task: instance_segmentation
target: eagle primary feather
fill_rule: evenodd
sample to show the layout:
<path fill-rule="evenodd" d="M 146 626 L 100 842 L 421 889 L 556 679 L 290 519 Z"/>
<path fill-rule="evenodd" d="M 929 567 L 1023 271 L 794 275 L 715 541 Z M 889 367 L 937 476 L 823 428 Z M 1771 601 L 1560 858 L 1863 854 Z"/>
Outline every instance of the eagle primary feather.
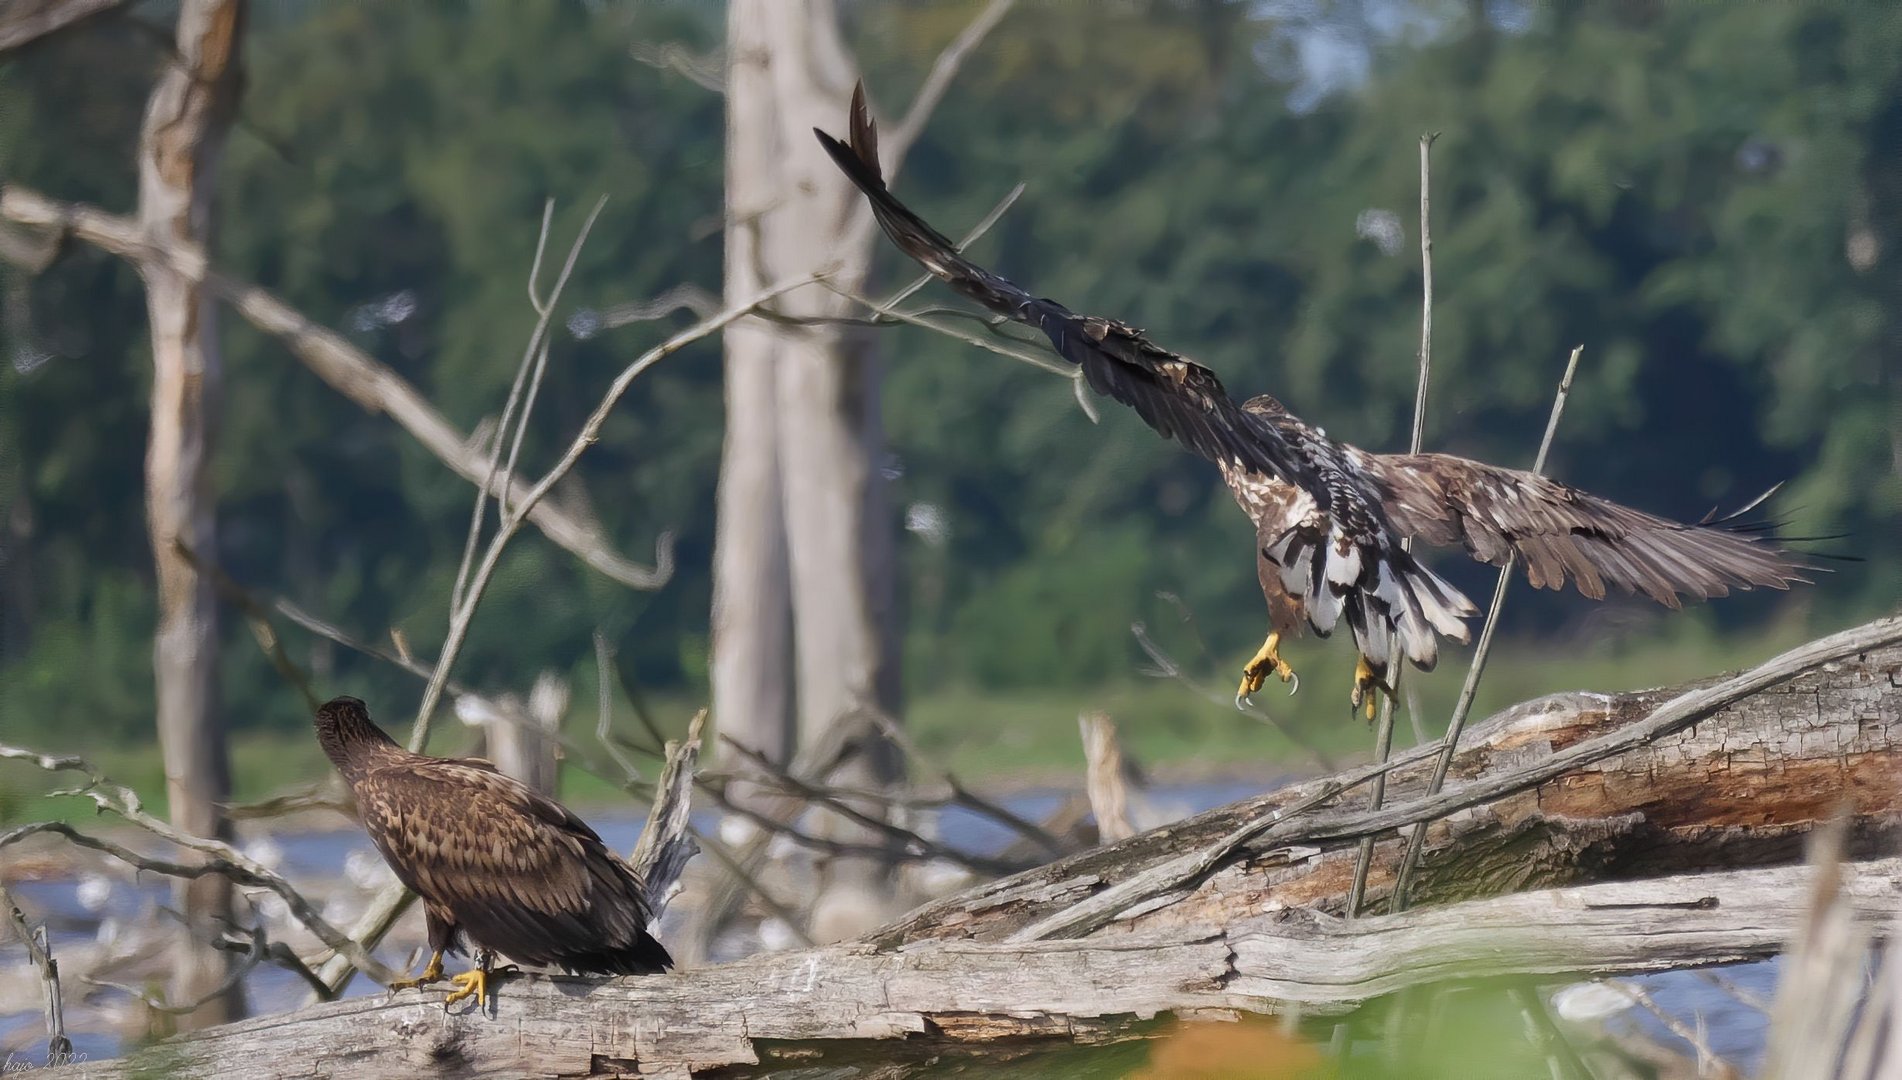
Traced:
<path fill-rule="evenodd" d="M 1704 599 L 1755 586 L 1786 588 L 1811 568 L 1749 530 L 1718 523 L 1680 524 L 1640 512 L 1533 474 L 1439 454 L 1377 455 L 1334 441 L 1265 395 L 1237 404 L 1212 371 L 1151 342 L 1142 331 L 1117 321 L 1077 314 L 973 263 L 887 190 L 877 156 L 876 131 L 860 85 L 852 97 L 849 145 L 815 129 L 823 148 L 866 197 L 880 226 L 899 248 L 958 292 L 1046 335 L 1057 353 L 1078 366 L 1091 389 L 1129 406 L 1152 428 L 1214 462 L 1257 530 L 1258 574 L 1275 630 L 1244 674 L 1244 692 L 1260 685 L 1259 672 L 1271 663 L 1284 680 L 1292 675 L 1277 653 L 1279 639 L 1306 624 L 1324 636 L 1345 618 L 1365 663 L 1355 682 L 1357 703 L 1366 677 L 1384 683 L 1393 648 L 1424 669 L 1437 662 L 1437 636 L 1468 641 L 1465 619 L 1478 612 L 1469 599 L 1419 563 L 1400 545 L 1407 536 L 1464 548 L 1477 559 L 1500 566 L 1516 552 L 1534 586 L 1558 589 L 1569 577 L 1587 597 L 1602 598 L 1609 587 L 1644 594 L 1674 609 L 1682 596 Z"/>
<path fill-rule="evenodd" d="M 481 760 L 436 758 L 405 751 L 372 722 L 363 701 L 343 696 L 324 704 L 315 715 L 320 745 L 350 785 L 371 840 L 399 879 L 422 898 L 432 952 L 459 951 L 458 939 L 529 964 L 558 966 L 579 973 L 627 974 L 661 972 L 673 964 L 668 952 L 647 932 L 652 913 L 640 876 L 576 815 Z"/>

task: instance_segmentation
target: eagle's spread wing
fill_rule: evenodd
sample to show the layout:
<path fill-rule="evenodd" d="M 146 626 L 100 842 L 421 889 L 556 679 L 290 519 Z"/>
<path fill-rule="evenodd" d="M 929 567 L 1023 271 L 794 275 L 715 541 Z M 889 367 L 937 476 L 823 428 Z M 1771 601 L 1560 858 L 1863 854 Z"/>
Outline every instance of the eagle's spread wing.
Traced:
<path fill-rule="evenodd" d="M 605 846 L 593 830 L 564 808 L 485 764 L 409 755 L 361 775 L 354 785 L 366 828 L 377 848 L 402 880 L 435 909 L 446 912 L 473 941 L 527 963 L 558 964 L 575 970 L 630 973 L 663 969 L 669 958 L 645 930 L 651 914 L 636 873 Z"/>
<path fill-rule="evenodd" d="M 1361 461 L 1375 479 L 1395 528 L 1433 544 L 1462 546 L 1478 560 L 1500 566 L 1516 551 L 1533 586 L 1558 590 L 1569 576 L 1583 595 L 1602 600 L 1609 588 L 1643 594 L 1668 607 L 1679 608 L 1681 594 L 1698 600 L 1724 596 L 1733 588 L 1779 587 L 1806 581 L 1802 574 L 1810 568 L 1760 535 L 1717 524 L 1682 524 L 1631 509 L 1539 475 L 1441 454 L 1399 455 L 1361 454 Z"/>
<path fill-rule="evenodd" d="M 964 258 L 953 243 L 895 198 L 885 185 L 877 158 L 877 137 L 860 86 L 852 98 L 849 146 L 815 128 L 816 136 L 838 166 L 866 196 L 882 229 L 904 252 L 957 291 L 989 309 L 1042 331 L 1060 356 L 1079 366 L 1092 389 L 1133 408 L 1150 427 L 1228 470 L 1234 468 L 1284 481 L 1308 493 L 1317 511 L 1312 521 L 1263 547 L 1280 568 L 1289 593 L 1301 599 L 1312 627 L 1325 636 L 1345 613 L 1363 654 L 1384 667 L 1392 633 L 1399 632 L 1403 654 L 1426 668 L 1438 658 L 1435 632 L 1464 642 L 1468 634 L 1461 618 L 1475 612 L 1469 601 L 1403 551 L 1378 497 L 1338 444 L 1290 417 L 1272 418 L 1251 413 L 1233 400 L 1211 370 L 1151 342 L 1142 331 L 1117 321 L 1076 314 L 1058 302 L 1037 296 Z"/>
<path fill-rule="evenodd" d="M 815 133 L 832 158 L 867 197 L 881 227 L 904 252 L 957 291 L 991 310 L 1044 332 L 1060 355 L 1079 366 L 1092 389 L 1132 408 L 1163 437 L 1176 439 L 1203 457 L 1216 462 L 1239 461 L 1259 471 L 1296 481 L 1306 473 L 1305 465 L 1275 431 L 1259 423 L 1240 408 L 1210 369 L 1152 343 L 1140 330 L 1117 321 L 1076 314 L 1055 301 L 1034 297 L 1016 284 L 965 259 L 954 244 L 899 201 L 886 188 L 877 157 L 877 136 L 860 87 L 852 99 L 850 147 L 817 128 Z"/>

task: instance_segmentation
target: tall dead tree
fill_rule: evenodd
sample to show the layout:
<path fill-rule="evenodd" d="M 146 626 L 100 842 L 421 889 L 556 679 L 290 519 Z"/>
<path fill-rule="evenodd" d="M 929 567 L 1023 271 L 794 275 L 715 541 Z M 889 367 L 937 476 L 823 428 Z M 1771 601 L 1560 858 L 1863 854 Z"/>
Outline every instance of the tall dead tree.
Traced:
<path fill-rule="evenodd" d="M 835 326 L 750 323 L 727 330 L 727 431 L 721 481 L 712 667 L 716 718 L 724 735 L 785 761 L 795 732 L 803 743 L 835 723 L 860 722 L 868 710 L 895 716 L 898 704 L 898 653 L 894 593 L 894 534 L 879 463 L 883 453 L 876 364 L 863 347 L 853 348 Z M 844 117 L 855 74 L 831 0 L 738 0 L 729 6 L 728 49 L 727 298 L 834 264 L 833 282 L 855 290 L 869 258 L 869 233 L 844 239 L 855 205 L 850 186 L 822 154 L 810 131 Z M 865 859 L 835 859 L 815 912 L 813 933 L 823 940 L 847 936 L 877 921 L 881 913 L 866 899 L 878 895 L 883 868 Z M 873 786 L 892 779 L 896 764 L 881 738 L 870 729 L 834 782 Z M 789 293 L 778 306 L 787 314 L 816 320 L 844 314 L 846 301 L 820 285 Z"/>
<path fill-rule="evenodd" d="M 213 586 L 178 546 L 204 557 L 216 552 L 215 500 L 210 479 L 222 377 L 215 304 L 203 283 L 155 259 L 138 267 L 145 280 L 154 370 L 146 475 L 148 528 L 156 565 L 158 612 L 154 651 L 158 732 L 163 754 L 171 821 L 184 831 L 204 837 L 224 837 L 229 828 L 219 805 L 230 797 L 230 773 L 219 698 L 218 623 Z M 139 145 L 139 221 L 149 245 L 160 248 L 183 244 L 209 250 L 214 214 L 214 177 L 240 89 L 239 47 L 244 19 L 243 0 L 182 0 L 173 57 L 167 62 L 148 102 Z M 181 947 L 171 992 L 174 1001 L 194 1001 L 222 983 L 231 960 L 208 947 L 232 912 L 232 892 L 224 878 L 212 875 L 181 885 L 179 901 L 191 931 Z M 242 991 L 233 986 L 180 1020 L 184 1027 L 224 1023 L 244 1012 Z"/>

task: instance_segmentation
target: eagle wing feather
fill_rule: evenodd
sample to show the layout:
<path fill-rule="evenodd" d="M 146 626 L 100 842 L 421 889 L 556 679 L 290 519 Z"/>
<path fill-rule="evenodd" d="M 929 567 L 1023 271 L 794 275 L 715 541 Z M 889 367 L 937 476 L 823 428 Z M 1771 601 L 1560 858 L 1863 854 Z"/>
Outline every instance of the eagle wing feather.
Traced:
<path fill-rule="evenodd" d="M 1288 592 L 1302 601 L 1311 626 L 1325 636 L 1345 612 L 1363 654 L 1384 667 L 1392 633 L 1400 633 L 1402 652 L 1418 665 L 1430 668 L 1438 656 L 1435 632 L 1464 642 L 1468 635 L 1461 619 L 1477 612 L 1468 599 L 1414 560 L 1401 544 L 1375 492 L 1346 459 L 1346 448 L 1292 417 L 1260 416 L 1234 400 L 1211 370 L 1150 341 L 1143 331 L 1118 321 L 1075 313 L 1056 301 L 1040 297 L 965 258 L 951 241 L 890 194 L 877 158 L 877 133 L 860 87 L 854 90 L 849 120 L 849 145 L 815 128 L 821 146 L 866 197 L 881 228 L 900 249 L 955 290 L 991 310 L 1042 331 L 1058 354 L 1078 366 L 1091 389 L 1130 407 L 1154 430 L 1219 465 L 1286 482 L 1310 494 L 1318 510 L 1315 527 L 1295 529 L 1261 548 L 1279 566 Z"/>
<path fill-rule="evenodd" d="M 1687 524 L 1665 519 L 1610 501 L 1550 478 L 1443 454 L 1360 455 L 1383 497 L 1388 516 L 1398 530 L 1436 545 L 1464 547 L 1475 559 L 1500 567 L 1516 551 L 1532 586 L 1557 590 L 1570 579 L 1582 595 L 1602 600 L 1610 589 L 1642 594 L 1675 610 L 1685 597 L 1699 600 L 1725 596 L 1734 588 L 1783 588 L 1809 580 L 1802 575 L 1813 569 L 1760 534 L 1713 523 Z"/>

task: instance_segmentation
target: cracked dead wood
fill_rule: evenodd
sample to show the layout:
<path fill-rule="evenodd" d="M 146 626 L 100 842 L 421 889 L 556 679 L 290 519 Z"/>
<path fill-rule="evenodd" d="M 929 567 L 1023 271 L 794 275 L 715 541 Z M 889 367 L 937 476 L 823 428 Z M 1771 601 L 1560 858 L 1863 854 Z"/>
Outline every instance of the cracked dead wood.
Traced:
<path fill-rule="evenodd" d="M 1312 909 L 1253 910 L 1223 926 L 1179 927 L 1028 944 L 942 940 L 886 949 L 860 942 L 781 953 L 668 976 L 617 979 L 529 978 L 503 983 L 494 1016 L 441 1010 L 440 994 L 409 991 L 329 1003 L 289 1015 L 259 1018 L 153 1046 L 125 1060 L 87 1064 L 72 1074 L 79 1077 L 244 1075 L 254 1077 L 409 1077 L 424 1065 L 433 1077 L 639 1075 L 750 1077 L 797 1065 L 814 1066 L 867 1042 L 890 1076 L 905 1076 L 946 1055 L 1002 1061 L 1040 1044 L 1144 1037 L 1159 1013 L 1265 1011 L 1301 1001 L 1309 1010 L 1337 1009 L 1426 982 L 1518 974 L 1625 973 L 1762 957 L 1777 952 L 1807 916 L 1811 869 L 1793 865 L 1546 890 L 1350 921 Z M 1879 930 L 1901 897 L 1902 859 L 1847 865 L 1845 894 L 1862 925 Z"/>
<path fill-rule="evenodd" d="M 884 942 L 942 936 L 1004 937 L 1254 826 L 1278 810 L 1289 819 L 1260 828 L 1220 868 L 1171 885 L 1180 898 L 1132 924 L 1220 922 L 1237 901 L 1340 910 L 1351 881 L 1355 843 L 1364 834 L 1378 837 L 1368 896 L 1375 903 L 1389 890 L 1403 846 L 1396 832 L 1422 819 L 1430 822 L 1414 884 L 1413 903 L 1433 903 L 1535 887 L 1699 868 L 1770 864 L 1801 859 L 1802 837 L 1849 797 L 1852 851 L 1865 852 L 1894 835 L 1902 794 L 1902 617 L 1891 617 L 1809 643 L 1738 675 L 1679 688 L 1622 694 L 1568 693 L 1522 703 L 1469 730 L 1444 792 L 1428 796 L 1434 745 L 1396 756 L 1387 805 L 1377 812 L 1328 807 L 1287 815 L 1331 785 L 1365 780 L 1367 769 L 1295 785 L 998 882 L 996 891 L 1075 882 L 1065 895 L 991 906 L 968 894 L 921 909 L 882 933 Z M 1115 912 L 1059 927 L 1071 936 L 1102 926 Z M 1316 848 L 1295 861 L 1278 852 Z M 1154 902 L 1153 893 L 1131 895 L 1130 903 Z"/>
<path fill-rule="evenodd" d="M 410 1075 L 424 1061 L 438 1074 L 756 1076 L 787 1065 L 875 1059 L 899 1077 L 947 1055 L 988 1062 L 1043 1046 L 1147 1036 L 1157 1014 L 1283 1010 L 1330 1013 L 1419 984 L 1507 976 L 1614 975 L 1759 958 L 1780 952 L 1810 917 L 1814 870 L 1801 864 L 1803 838 L 1847 805 L 1843 899 L 1855 922 L 1880 935 L 1902 903 L 1902 860 L 1870 857 L 1892 846 L 1902 800 L 1902 619 L 1886 619 L 1811 643 L 1739 675 L 1663 692 L 1557 695 L 1513 708 L 1474 728 L 1443 794 L 1428 797 L 1433 748 L 1397 757 L 1386 808 L 1368 813 L 1337 797 L 1373 774 L 1364 768 L 1235 804 L 934 903 L 863 941 L 765 956 L 666 976 L 617 980 L 527 979 L 505 986 L 495 1016 L 441 1013 L 438 997 L 411 993 L 333 1003 L 161 1043 L 130 1063 L 96 1063 L 76 1075 L 109 1077 L 158 1066 L 169 1075 Z M 1408 824 L 1430 820 L 1412 911 L 1349 921 L 1340 917 L 1360 836 L 1377 836 L 1371 894 L 1388 888 Z"/>

